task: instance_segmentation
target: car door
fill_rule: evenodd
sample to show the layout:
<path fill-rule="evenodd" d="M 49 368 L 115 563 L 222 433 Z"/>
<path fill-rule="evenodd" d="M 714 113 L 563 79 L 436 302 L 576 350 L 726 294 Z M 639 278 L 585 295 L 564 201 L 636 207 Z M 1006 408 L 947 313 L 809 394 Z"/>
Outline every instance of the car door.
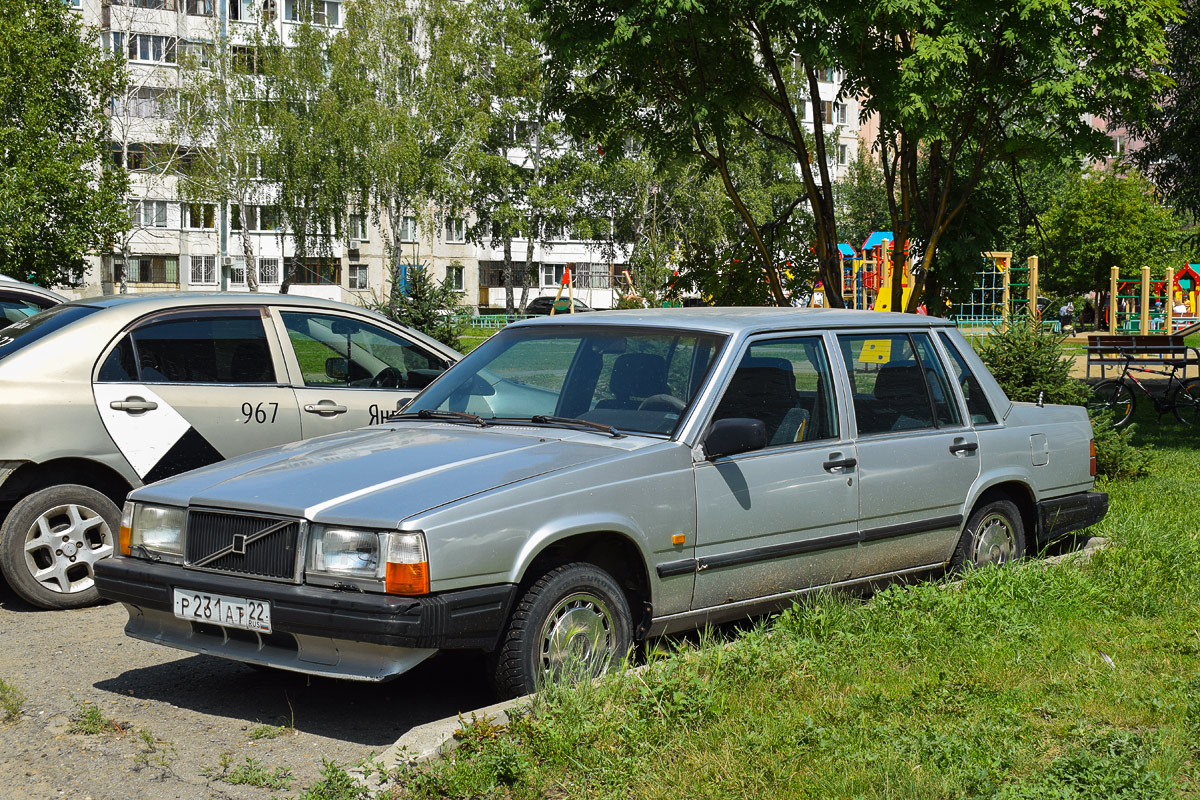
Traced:
<path fill-rule="evenodd" d="M 696 553 L 698 565 L 692 608 L 699 609 L 797 590 L 845 579 L 851 574 L 856 552 L 859 493 L 854 442 L 844 435 L 825 341 L 820 335 L 756 339 L 747 345 L 713 415 L 713 419 L 750 418 L 765 422 L 768 445 L 763 449 L 695 464 L 695 476 L 698 507 Z"/>
<path fill-rule="evenodd" d="M 295 396 L 282 376 L 282 356 L 274 331 L 265 324 L 263 308 L 231 308 L 196 308 L 159 314 L 140 321 L 114 341 L 100 361 L 92 385 L 101 418 L 114 443 L 143 481 L 150 482 L 230 457 L 302 438 Z"/>
<path fill-rule="evenodd" d="M 851 388 L 860 484 L 860 545 L 854 577 L 882 574 L 942 563 L 951 553 L 962 525 L 965 500 L 979 473 L 978 437 L 965 420 L 944 368 L 926 332 L 883 332 L 843 333 L 836 336 Z"/>
<path fill-rule="evenodd" d="M 449 367 L 449 359 L 371 320 L 325 309 L 277 309 L 282 337 L 286 337 L 288 365 L 297 402 L 301 412 L 301 428 L 305 438 L 381 422 L 396 410 L 398 401 L 408 401 Z"/>

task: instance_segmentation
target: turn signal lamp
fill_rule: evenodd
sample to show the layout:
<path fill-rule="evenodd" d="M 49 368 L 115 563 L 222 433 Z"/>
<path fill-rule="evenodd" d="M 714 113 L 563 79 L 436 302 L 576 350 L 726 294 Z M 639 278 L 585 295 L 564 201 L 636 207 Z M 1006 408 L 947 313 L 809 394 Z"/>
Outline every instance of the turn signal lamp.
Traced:
<path fill-rule="evenodd" d="M 424 535 L 418 533 L 392 533 L 390 537 L 385 576 L 385 592 L 390 594 L 407 595 L 418 595 L 429 594 L 430 588 L 429 567 Z"/>
<path fill-rule="evenodd" d="M 119 530 L 119 550 L 122 555 L 127 556 L 131 556 L 131 538 L 132 524 L 134 509 L 134 504 L 130 502 L 125 502 L 123 507 Z"/>
<path fill-rule="evenodd" d="M 1097 473 L 1096 449 L 1094 439 L 1090 441 L 1090 454 L 1089 467 L 1091 476 L 1095 477 Z"/>

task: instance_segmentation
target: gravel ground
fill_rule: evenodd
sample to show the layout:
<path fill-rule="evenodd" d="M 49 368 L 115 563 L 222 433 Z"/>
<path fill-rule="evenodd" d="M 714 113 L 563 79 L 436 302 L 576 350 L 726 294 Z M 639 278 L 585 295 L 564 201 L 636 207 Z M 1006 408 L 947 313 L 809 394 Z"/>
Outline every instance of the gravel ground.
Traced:
<path fill-rule="evenodd" d="M 25 694 L 17 719 L 6 722 L 0 707 L 0 800 L 79 798 L 110 800 L 184 798 L 265 798 L 294 793 L 318 780 L 323 758 L 348 765 L 384 750 L 410 727 L 489 704 L 478 660 L 463 656 L 437 656 L 406 675 L 387 684 L 360 684 L 265 670 L 132 640 L 123 635 L 126 612 L 119 604 L 56 612 L 35 610 L 20 602 L 0 581 L 0 678 Z M 228 770 L 245 765 L 247 757 L 261 763 L 261 771 L 292 770 L 288 791 L 231 783 L 220 778 L 222 754 L 228 754 Z M 73 718 L 94 707 L 104 719 L 117 721 L 120 730 L 89 735 L 71 732 Z M 268 729 L 274 738 L 252 738 Z"/>

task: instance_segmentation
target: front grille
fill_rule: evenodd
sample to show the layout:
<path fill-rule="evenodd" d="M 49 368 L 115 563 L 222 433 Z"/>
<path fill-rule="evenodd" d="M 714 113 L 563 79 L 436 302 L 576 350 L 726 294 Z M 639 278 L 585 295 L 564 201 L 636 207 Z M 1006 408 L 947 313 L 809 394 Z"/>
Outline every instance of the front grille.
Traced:
<path fill-rule="evenodd" d="M 296 563 L 300 526 L 299 521 L 280 518 L 191 510 L 188 514 L 185 551 L 186 565 L 216 571 L 290 580 L 295 578 Z"/>

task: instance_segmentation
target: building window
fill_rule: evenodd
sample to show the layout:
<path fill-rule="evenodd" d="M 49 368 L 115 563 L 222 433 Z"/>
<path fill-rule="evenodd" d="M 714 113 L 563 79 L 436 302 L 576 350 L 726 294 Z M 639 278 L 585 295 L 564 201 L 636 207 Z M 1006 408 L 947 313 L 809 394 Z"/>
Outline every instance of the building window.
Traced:
<path fill-rule="evenodd" d="M 415 242 L 417 239 L 417 226 L 415 216 L 404 216 L 401 221 L 400 230 L 400 240 L 404 242 Z"/>
<path fill-rule="evenodd" d="M 1114 155 L 1119 158 L 1125 154 L 1127 145 L 1127 136 L 1118 134 L 1112 137 Z"/>
<path fill-rule="evenodd" d="M 295 258 L 289 260 L 289 269 L 291 273 L 291 282 L 296 284 L 319 285 L 340 285 L 341 261 L 317 257 L 310 257 L 302 260 Z"/>
<path fill-rule="evenodd" d="M 125 262 L 125 281 L 134 283 L 178 284 L 178 256 L 132 256 Z"/>
<path fill-rule="evenodd" d="M 129 60 L 157 63 L 176 63 L 176 47 L 177 41 L 175 37 L 145 34 L 133 34 L 129 36 L 128 53 Z"/>
<path fill-rule="evenodd" d="M 143 87 L 131 92 L 126 96 L 113 99 L 113 115 L 134 118 L 153 118 L 166 117 L 169 110 L 172 94 L 170 89 Z"/>
<path fill-rule="evenodd" d="M 191 255 L 189 259 L 190 269 L 190 284 L 217 284 L 216 265 L 216 256 L 212 255 L 202 256 Z"/>
<path fill-rule="evenodd" d="M 210 230 L 215 228 L 215 212 L 216 208 L 214 204 L 198 203 L 183 203 L 182 208 L 182 227 L 187 229 L 202 230 Z"/>
<path fill-rule="evenodd" d="M 847 105 L 843 103 L 835 103 L 833 106 L 833 119 L 836 124 L 843 125 L 847 124 L 848 114 L 847 109 Z"/>
<path fill-rule="evenodd" d="M 838 74 L 837 70 L 830 68 L 822 68 L 817 70 L 818 81 L 828 83 L 833 83 L 837 82 Z"/>
<path fill-rule="evenodd" d="M 188 15 L 203 16 L 208 16 L 210 17 L 214 15 L 214 4 L 213 0 L 186 0 L 186 10 Z"/>
<path fill-rule="evenodd" d="M 235 45 L 231 48 L 233 71 L 244 74 L 257 74 L 258 60 L 257 48 L 253 46 Z"/>
<path fill-rule="evenodd" d="M 460 292 L 464 291 L 464 266 L 455 264 L 447 267 L 447 279 L 454 290 Z"/>
<path fill-rule="evenodd" d="M 279 263 L 279 258 L 261 258 L 258 260 L 259 270 L 259 281 L 263 284 L 280 284 Z"/>
<path fill-rule="evenodd" d="M 848 165 L 848 145 L 844 144 L 837 144 L 837 164 L 843 166 Z"/>
<path fill-rule="evenodd" d="M 549 287 L 558 285 L 562 282 L 564 275 L 565 264 L 541 264 L 541 286 L 545 287 Z"/>
<path fill-rule="evenodd" d="M 368 234 L 367 219 L 365 215 L 361 214 L 349 214 L 348 233 L 349 238 L 364 241 L 368 241 Z"/>
<path fill-rule="evenodd" d="M 340 0 L 285 0 L 285 19 L 294 22 L 302 22 L 307 21 L 317 25 L 340 26 Z"/>
<path fill-rule="evenodd" d="M 212 57 L 212 44 L 207 42 L 191 41 L 179 41 L 177 48 L 178 61 L 182 64 L 193 65 L 204 68 L 208 68 Z"/>
<path fill-rule="evenodd" d="M 352 290 L 364 290 L 368 288 L 368 269 L 367 265 L 359 264 L 350 264 L 348 268 L 348 288 Z"/>
<path fill-rule="evenodd" d="M 571 265 L 572 281 L 577 289 L 608 289 L 613 287 L 612 267 L 609 263 L 595 262 L 583 262 Z"/>
<path fill-rule="evenodd" d="M 445 238 L 447 243 L 465 243 L 465 220 L 461 218 L 447 218 L 445 222 Z"/>
<path fill-rule="evenodd" d="M 131 215 L 134 225 L 146 228 L 167 228 L 167 202 L 160 200 L 144 200 L 142 201 L 131 201 L 130 205 Z"/>
<path fill-rule="evenodd" d="M 121 58 L 125 57 L 126 51 L 126 34 L 122 32 L 114 31 L 104 33 L 108 38 L 108 47 L 114 56 Z"/>
<path fill-rule="evenodd" d="M 822 125 L 833 125 L 833 105 L 831 101 L 821 101 L 821 119 Z"/>

